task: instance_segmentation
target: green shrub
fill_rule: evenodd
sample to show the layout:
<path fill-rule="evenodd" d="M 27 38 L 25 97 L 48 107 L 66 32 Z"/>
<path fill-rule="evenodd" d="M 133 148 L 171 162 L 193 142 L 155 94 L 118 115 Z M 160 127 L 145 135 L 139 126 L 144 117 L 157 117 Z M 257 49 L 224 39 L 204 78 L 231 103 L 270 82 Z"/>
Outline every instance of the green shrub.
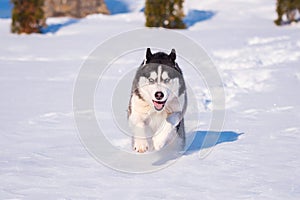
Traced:
<path fill-rule="evenodd" d="M 40 33 L 43 26 L 45 26 L 45 20 L 43 8 L 44 0 L 11 0 L 14 6 L 12 12 L 12 17 L 11 32 L 20 34 L 21 33 Z"/>
<path fill-rule="evenodd" d="M 276 10 L 278 17 L 274 22 L 277 25 L 281 25 L 287 23 L 296 22 L 300 20 L 295 18 L 298 11 L 299 15 L 300 13 L 300 0 L 277 0 L 276 6 Z M 287 21 L 283 21 L 283 17 L 285 14 Z"/>
<path fill-rule="evenodd" d="M 146 22 L 146 26 L 149 27 L 161 27 L 173 29 L 182 29 L 186 28 L 186 27 L 183 21 L 184 14 L 183 11 L 183 1 L 185 0 L 146 0 L 145 10 Z"/>

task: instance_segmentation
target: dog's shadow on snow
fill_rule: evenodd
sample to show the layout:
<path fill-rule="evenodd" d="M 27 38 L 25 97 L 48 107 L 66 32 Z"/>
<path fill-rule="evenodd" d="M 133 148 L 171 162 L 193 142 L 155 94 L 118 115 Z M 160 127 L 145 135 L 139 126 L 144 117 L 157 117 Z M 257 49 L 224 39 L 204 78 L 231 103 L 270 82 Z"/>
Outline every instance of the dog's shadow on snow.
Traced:
<path fill-rule="evenodd" d="M 233 142 L 237 140 L 238 140 L 239 136 L 243 134 L 244 133 L 238 133 L 231 131 L 216 132 L 212 131 L 197 131 L 190 134 L 187 138 L 187 140 L 193 138 L 189 145 L 188 146 L 184 154 L 184 155 L 188 155 L 193 153 L 193 152 L 201 150 L 201 149 L 210 148 L 222 143 Z"/>
<path fill-rule="evenodd" d="M 159 160 L 152 164 L 155 165 L 162 165 L 169 161 L 185 156 L 198 152 L 204 149 L 211 148 L 212 148 L 220 144 L 225 143 L 233 142 L 239 139 L 239 137 L 244 133 L 238 133 L 231 131 L 216 132 L 214 131 L 194 131 L 196 132 L 188 133 L 186 138 L 187 142 L 187 146 L 184 152 L 170 157 L 163 157 Z"/>

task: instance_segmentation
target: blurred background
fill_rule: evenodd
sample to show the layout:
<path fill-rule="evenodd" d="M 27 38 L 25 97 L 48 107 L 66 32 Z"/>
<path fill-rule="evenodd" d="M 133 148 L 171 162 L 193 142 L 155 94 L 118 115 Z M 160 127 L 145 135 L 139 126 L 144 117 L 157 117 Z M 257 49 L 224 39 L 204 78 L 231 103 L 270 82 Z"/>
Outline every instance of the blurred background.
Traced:
<path fill-rule="evenodd" d="M 184 9 L 185 0 L 135 0 L 137 1 L 129 0 L 56 0 L 1 0 L 0 10 L 1 12 L 1 18 L 12 18 L 11 29 L 12 33 L 43 33 L 43 28 L 47 27 L 46 19 L 50 17 L 64 17 L 83 18 L 91 14 L 101 14 L 112 15 L 131 12 L 134 11 L 144 12 L 145 16 L 145 26 L 152 27 L 160 27 L 176 29 L 183 29 L 188 27 L 192 22 L 188 21 L 184 21 L 187 15 L 194 18 L 189 20 L 194 20 L 212 17 L 214 13 L 202 11 L 187 13 L 187 9 Z M 276 7 L 277 18 L 273 19 L 276 25 L 284 25 L 300 21 L 300 0 L 277 0 L 274 4 Z M 202 4 L 200 0 L 198 4 Z"/>

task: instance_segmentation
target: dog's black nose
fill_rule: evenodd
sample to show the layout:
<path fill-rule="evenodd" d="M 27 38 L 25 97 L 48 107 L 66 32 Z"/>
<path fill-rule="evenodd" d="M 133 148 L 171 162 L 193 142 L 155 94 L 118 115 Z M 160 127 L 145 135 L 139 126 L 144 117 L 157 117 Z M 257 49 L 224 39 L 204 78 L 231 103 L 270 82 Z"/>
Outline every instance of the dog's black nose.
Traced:
<path fill-rule="evenodd" d="M 161 91 L 155 93 L 155 97 L 158 101 L 159 100 L 163 99 L 164 95 Z"/>

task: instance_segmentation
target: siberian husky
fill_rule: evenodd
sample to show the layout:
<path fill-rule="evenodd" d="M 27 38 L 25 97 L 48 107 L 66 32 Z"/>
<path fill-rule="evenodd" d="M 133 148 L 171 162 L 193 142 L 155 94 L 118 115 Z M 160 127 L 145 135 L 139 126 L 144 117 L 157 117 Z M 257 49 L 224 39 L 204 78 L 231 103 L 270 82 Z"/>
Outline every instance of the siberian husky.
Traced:
<path fill-rule="evenodd" d="M 168 54 L 162 52 L 152 53 L 149 47 L 146 52 L 146 58 L 138 69 L 134 78 L 132 86 L 131 96 L 128 109 L 128 115 L 129 127 L 131 128 L 133 136 L 132 141 L 132 146 L 134 151 L 141 153 L 154 150 L 159 150 L 171 143 L 176 145 L 179 149 L 183 150 L 185 143 L 185 133 L 183 116 L 185 112 L 187 104 L 187 98 L 185 82 L 181 70 L 176 62 L 176 53 L 174 49 Z"/>

